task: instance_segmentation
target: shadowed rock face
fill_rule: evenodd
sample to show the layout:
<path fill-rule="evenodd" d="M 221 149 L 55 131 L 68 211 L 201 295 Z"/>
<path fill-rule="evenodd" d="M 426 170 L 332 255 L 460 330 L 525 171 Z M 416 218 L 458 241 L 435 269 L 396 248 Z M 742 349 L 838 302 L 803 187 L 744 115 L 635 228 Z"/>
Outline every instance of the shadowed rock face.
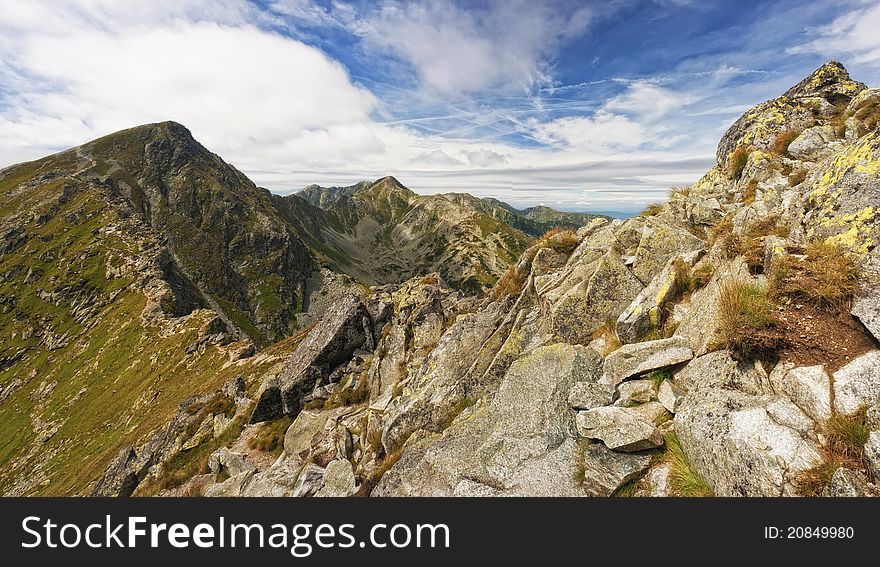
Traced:
<path fill-rule="evenodd" d="M 303 302 L 304 282 L 316 268 L 311 252 L 276 211 L 269 192 L 256 187 L 247 177 L 199 144 L 185 127 L 172 121 L 142 126 L 113 134 L 86 144 L 77 150 L 91 165 L 91 171 L 127 202 L 132 211 L 163 237 L 182 280 L 197 288 L 203 304 L 209 305 L 224 316 L 229 326 L 258 343 L 275 342 L 295 330 L 295 314 Z"/>
<path fill-rule="evenodd" d="M 266 384 L 251 418 L 252 423 L 275 419 L 285 415 L 296 417 L 302 408 L 303 397 L 314 389 L 315 385 L 329 378 L 332 372 L 343 363 L 349 361 L 356 349 L 371 350 L 375 347 L 372 318 L 363 303 L 357 296 L 349 295 L 338 300 L 325 314 L 324 318 L 308 335 L 291 355 L 281 375 Z"/>

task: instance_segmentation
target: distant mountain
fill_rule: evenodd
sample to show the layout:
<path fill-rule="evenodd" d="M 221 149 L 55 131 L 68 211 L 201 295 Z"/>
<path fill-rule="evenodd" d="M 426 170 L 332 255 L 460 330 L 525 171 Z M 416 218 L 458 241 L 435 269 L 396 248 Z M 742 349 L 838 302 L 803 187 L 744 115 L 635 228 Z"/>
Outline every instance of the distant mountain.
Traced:
<path fill-rule="evenodd" d="M 277 208 L 312 248 L 333 268 L 367 284 L 377 284 L 401 282 L 413 276 L 437 272 L 452 286 L 473 294 L 492 286 L 530 243 L 531 236 L 509 224 L 509 212 L 465 194 L 418 195 L 390 176 L 377 181 L 339 188 L 308 187 L 298 194 L 275 198 Z M 497 208 L 505 214 L 499 215 L 490 214 Z"/>

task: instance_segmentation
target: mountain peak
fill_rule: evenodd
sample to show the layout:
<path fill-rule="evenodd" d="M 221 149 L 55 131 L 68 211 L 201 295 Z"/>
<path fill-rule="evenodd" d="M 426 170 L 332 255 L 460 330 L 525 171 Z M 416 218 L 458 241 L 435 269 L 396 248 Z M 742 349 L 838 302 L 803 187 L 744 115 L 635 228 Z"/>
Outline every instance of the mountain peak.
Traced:
<path fill-rule="evenodd" d="M 852 80 L 846 68 L 839 61 L 830 60 L 815 70 L 807 77 L 784 93 L 785 97 L 792 98 L 821 97 L 833 103 L 837 98 L 844 97 L 850 98 L 867 87 L 863 83 Z"/>

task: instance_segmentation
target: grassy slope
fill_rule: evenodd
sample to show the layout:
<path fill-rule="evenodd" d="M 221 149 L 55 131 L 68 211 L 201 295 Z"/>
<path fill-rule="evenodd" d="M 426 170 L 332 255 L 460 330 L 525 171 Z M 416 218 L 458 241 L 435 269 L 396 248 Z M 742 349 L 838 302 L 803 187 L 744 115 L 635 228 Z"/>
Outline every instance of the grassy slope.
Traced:
<path fill-rule="evenodd" d="M 137 255 L 137 246 L 125 236 L 109 235 L 104 229 L 118 220 L 96 189 L 84 188 L 73 179 L 59 178 L 27 191 L 19 190 L 20 181 L 51 168 L 64 158 L 18 166 L 0 179 L 0 214 L 6 219 L 17 212 L 44 213 L 47 223 L 25 223 L 27 241 L 19 248 L 0 257 L 0 299 L 0 359 L 24 353 L 24 357 L 0 372 L 0 385 L 10 393 L 0 404 L 0 494 L 15 492 L 52 495 L 81 494 L 98 478 L 122 446 L 169 422 L 182 398 L 213 390 L 239 372 L 254 381 L 265 368 L 258 363 L 237 365 L 221 369 L 228 356 L 220 347 L 210 346 L 187 355 L 186 348 L 198 339 L 200 328 L 212 315 L 200 310 L 171 331 L 142 325 L 140 315 L 145 303 L 144 295 L 130 286 L 134 277 L 107 278 L 107 266 L 128 262 Z M 31 328 L 69 339 L 65 347 L 50 351 L 36 333 L 27 338 Z M 71 285 L 83 291 L 61 300 L 45 295 Z M 57 204 L 63 186 L 81 187 L 68 202 Z M 98 305 L 90 316 L 73 316 L 75 305 Z"/>

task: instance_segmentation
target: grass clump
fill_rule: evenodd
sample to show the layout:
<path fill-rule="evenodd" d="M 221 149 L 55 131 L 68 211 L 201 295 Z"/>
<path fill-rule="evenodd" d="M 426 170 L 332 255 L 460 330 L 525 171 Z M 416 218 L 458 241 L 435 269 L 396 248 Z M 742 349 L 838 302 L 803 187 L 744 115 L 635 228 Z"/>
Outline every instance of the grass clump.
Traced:
<path fill-rule="evenodd" d="M 249 448 L 263 452 L 279 455 L 283 449 L 283 443 L 286 432 L 292 422 L 292 418 L 287 417 L 270 422 L 267 422 L 260 425 L 254 435 L 249 439 L 247 444 Z"/>
<path fill-rule="evenodd" d="M 675 198 L 686 198 L 690 196 L 692 187 L 690 186 L 675 186 L 670 189 L 670 197 L 674 199 Z"/>
<path fill-rule="evenodd" d="M 677 437 L 674 433 L 670 433 L 665 436 L 665 450 L 660 461 L 670 466 L 670 485 L 676 495 L 686 497 L 710 497 L 715 495 L 708 484 L 691 466 L 685 454 Z"/>
<path fill-rule="evenodd" d="M 774 154 L 781 156 L 787 156 L 790 144 L 800 135 L 800 131 L 792 129 L 784 129 L 775 136 L 771 149 Z"/>
<path fill-rule="evenodd" d="M 830 419 L 826 421 L 822 428 L 825 440 L 822 450 L 822 462 L 816 466 L 801 472 L 795 480 L 797 494 L 801 496 L 821 496 L 830 484 L 834 473 L 842 467 L 863 471 L 871 483 L 875 481 L 863 450 L 871 430 L 866 415 L 866 408 L 863 408 L 850 415 L 845 415 L 835 412 Z"/>
<path fill-rule="evenodd" d="M 837 246 L 821 242 L 814 242 L 807 247 L 805 259 L 801 261 L 787 256 L 774 272 L 772 280 L 777 294 L 812 303 L 816 306 L 828 310 L 834 310 L 846 304 L 853 296 L 857 288 L 859 269 L 854 259 L 843 249 Z"/>
<path fill-rule="evenodd" d="M 719 296 L 719 336 L 721 345 L 743 359 L 772 354 L 780 347 L 781 337 L 775 329 L 778 325 L 777 308 L 771 300 L 766 287 L 755 285 L 740 281 L 729 281 L 721 288 Z"/>
<path fill-rule="evenodd" d="M 709 262 L 703 262 L 694 269 L 691 274 L 691 281 L 693 290 L 701 289 L 708 284 L 715 272 L 715 268 L 713 264 Z"/>
<path fill-rule="evenodd" d="M 753 204 L 756 200 L 757 196 L 758 181 L 752 178 L 749 182 L 743 192 L 742 198 L 742 202 L 747 205 Z"/>
<path fill-rule="evenodd" d="M 663 205 L 660 203 L 652 203 L 647 206 L 644 210 L 639 213 L 639 216 L 646 217 L 651 217 L 659 215 L 663 210 Z"/>
<path fill-rule="evenodd" d="M 548 248 L 560 253 L 569 254 L 580 244 L 580 239 L 574 230 L 568 229 L 553 228 L 546 232 L 537 242 L 540 247 Z"/>
<path fill-rule="evenodd" d="M 747 163 L 749 156 L 752 152 L 754 148 L 742 146 L 739 146 L 728 155 L 726 166 L 727 175 L 731 179 L 740 179 Z"/>
<path fill-rule="evenodd" d="M 620 348 L 623 344 L 616 331 L 616 322 L 613 320 L 608 320 L 605 324 L 594 331 L 592 335 L 593 340 L 604 339 L 605 344 L 601 352 L 602 356 L 606 356 Z"/>

